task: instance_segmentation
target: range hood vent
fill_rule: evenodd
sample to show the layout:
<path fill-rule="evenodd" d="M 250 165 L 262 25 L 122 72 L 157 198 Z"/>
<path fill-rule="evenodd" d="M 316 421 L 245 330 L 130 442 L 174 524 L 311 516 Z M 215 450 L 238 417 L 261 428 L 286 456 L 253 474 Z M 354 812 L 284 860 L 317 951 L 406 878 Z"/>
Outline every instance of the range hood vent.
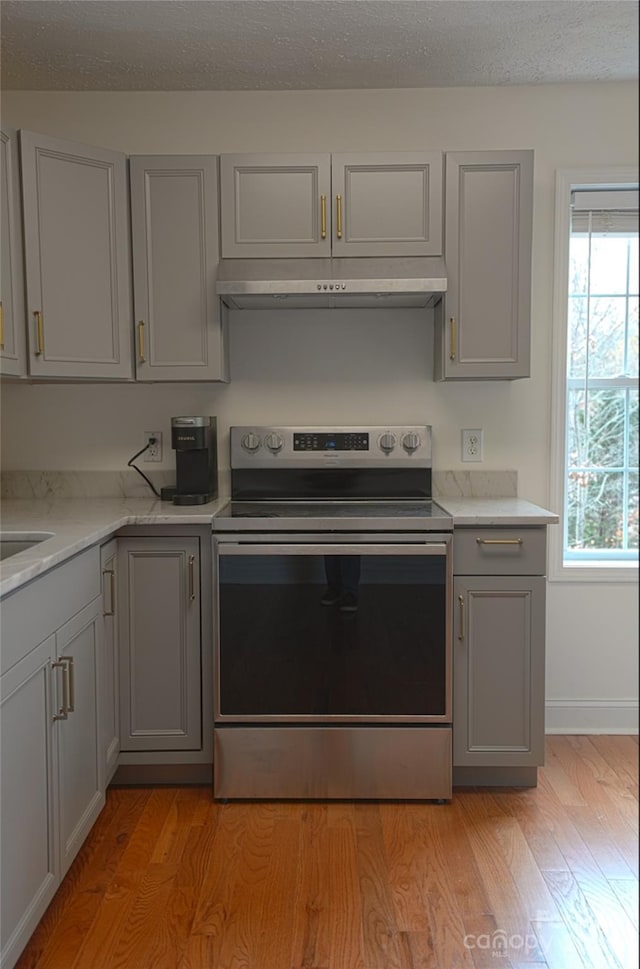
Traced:
<path fill-rule="evenodd" d="M 413 307 L 418 308 L 435 306 L 447 289 L 447 279 L 443 259 L 436 257 L 354 258 L 332 259 L 286 259 L 222 260 L 219 267 L 216 291 L 222 302 L 231 309 L 381 308 Z"/>

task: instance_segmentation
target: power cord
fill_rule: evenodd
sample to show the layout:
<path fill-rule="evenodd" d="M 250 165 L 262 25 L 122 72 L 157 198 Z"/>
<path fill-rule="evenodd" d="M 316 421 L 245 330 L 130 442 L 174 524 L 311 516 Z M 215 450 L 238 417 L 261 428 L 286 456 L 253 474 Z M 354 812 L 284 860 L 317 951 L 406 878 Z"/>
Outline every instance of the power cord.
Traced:
<path fill-rule="evenodd" d="M 132 456 L 132 458 L 127 462 L 127 466 L 132 468 L 139 473 L 149 486 L 157 497 L 161 498 L 160 494 L 150 480 L 133 462 L 153 445 L 157 442 L 155 437 L 150 437 L 145 445 L 142 449 Z"/>

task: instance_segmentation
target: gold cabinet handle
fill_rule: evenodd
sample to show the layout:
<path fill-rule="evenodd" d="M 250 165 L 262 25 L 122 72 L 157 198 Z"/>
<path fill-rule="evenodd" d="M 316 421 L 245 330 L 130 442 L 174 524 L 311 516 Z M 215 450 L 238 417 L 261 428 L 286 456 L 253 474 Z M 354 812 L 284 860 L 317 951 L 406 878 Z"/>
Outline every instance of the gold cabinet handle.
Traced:
<path fill-rule="evenodd" d="M 69 692 L 68 665 L 65 659 L 52 663 L 52 669 L 57 668 L 62 669 L 62 691 L 63 695 L 62 704 L 58 714 L 53 715 L 53 721 L 63 720 L 67 720 L 70 711 L 69 704 Z"/>
<path fill-rule="evenodd" d="M 110 579 L 110 610 L 103 609 L 103 616 L 115 616 L 116 610 L 115 585 L 115 573 L 113 569 L 106 569 L 102 571 L 103 576 L 109 575 Z"/>
<path fill-rule="evenodd" d="M 188 560 L 189 572 L 189 597 L 190 601 L 194 601 L 196 597 L 195 593 L 194 572 L 194 565 L 195 559 L 194 555 L 190 555 Z"/>
<path fill-rule="evenodd" d="M 138 340 L 138 350 L 139 362 L 146 362 L 145 353 L 145 342 L 144 331 L 145 323 L 141 320 L 138 324 L 137 330 Z"/>
<path fill-rule="evenodd" d="M 327 231 L 327 220 L 326 199 L 326 195 L 321 195 L 320 201 L 321 215 L 321 237 L 323 240 L 326 239 Z"/>
<path fill-rule="evenodd" d="M 337 193 L 336 200 L 336 234 L 338 239 L 342 239 L 342 195 Z"/>
<path fill-rule="evenodd" d="M 68 672 L 68 688 L 69 692 L 68 707 L 69 714 L 75 712 L 75 685 L 74 664 L 74 660 L 72 656 L 66 657 Z"/>
<path fill-rule="evenodd" d="M 476 542 L 480 545 L 505 545 L 509 546 L 514 545 L 522 545 L 524 540 L 520 538 L 504 539 L 490 539 L 476 538 Z"/>
<path fill-rule="evenodd" d="M 42 312 L 38 311 L 34 311 L 34 313 L 36 324 L 36 336 L 37 338 L 36 355 L 42 355 L 44 352 L 44 343 L 43 320 Z"/>
<path fill-rule="evenodd" d="M 455 318 L 451 317 L 450 320 L 450 360 L 455 360 L 457 355 L 457 339 L 456 322 Z"/>
<path fill-rule="evenodd" d="M 3 305 L 0 300 L 0 349 L 4 349 L 5 344 L 4 323 L 4 316 Z"/>
<path fill-rule="evenodd" d="M 460 616 L 460 622 L 458 640 L 461 641 L 465 639 L 465 608 L 464 597 L 460 594 L 458 597 L 459 610 Z"/>

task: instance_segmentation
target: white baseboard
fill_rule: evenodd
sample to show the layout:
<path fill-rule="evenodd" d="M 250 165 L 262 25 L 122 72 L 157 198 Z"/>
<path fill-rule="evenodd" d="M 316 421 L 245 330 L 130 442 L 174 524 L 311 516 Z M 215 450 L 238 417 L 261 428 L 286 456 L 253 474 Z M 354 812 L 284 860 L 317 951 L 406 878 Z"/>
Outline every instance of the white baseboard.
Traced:
<path fill-rule="evenodd" d="M 563 699 L 547 700 L 545 705 L 546 715 L 545 733 L 550 734 L 639 734 L 639 705 L 637 699 L 592 699 Z"/>

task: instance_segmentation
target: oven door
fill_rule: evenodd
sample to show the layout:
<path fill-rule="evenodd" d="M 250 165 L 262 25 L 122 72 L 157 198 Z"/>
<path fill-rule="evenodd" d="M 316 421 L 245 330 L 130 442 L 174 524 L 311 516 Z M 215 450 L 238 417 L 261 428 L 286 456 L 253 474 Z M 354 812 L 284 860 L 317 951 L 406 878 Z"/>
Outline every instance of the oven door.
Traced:
<path fill-rule="evenodd" d="M 224 535 L 214 537 L 217 589 L 214 716 L 216 725 L 231 724 L 449 724 L 451 720 L 451 535 Z"/>

